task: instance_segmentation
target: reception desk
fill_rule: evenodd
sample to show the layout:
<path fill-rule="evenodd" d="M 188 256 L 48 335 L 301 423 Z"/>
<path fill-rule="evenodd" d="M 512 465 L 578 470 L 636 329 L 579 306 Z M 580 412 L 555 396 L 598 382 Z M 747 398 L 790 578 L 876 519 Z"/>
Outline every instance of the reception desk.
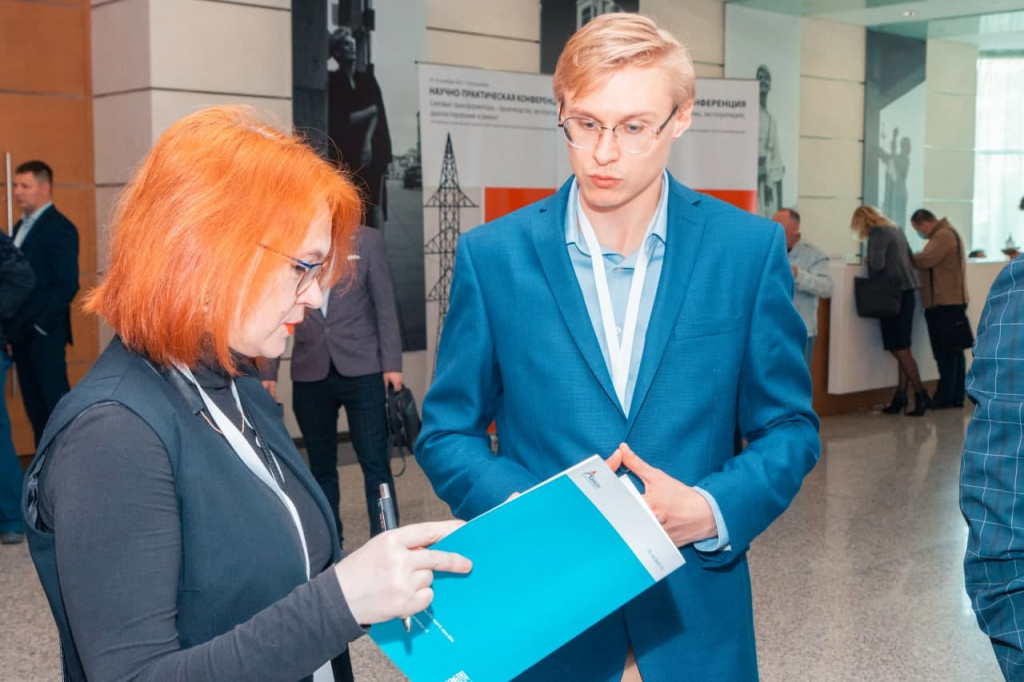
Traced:
<path fill-rule="evenodd" d="M 856 312 L 854 293 L 854 278 L 866 276 L 866 267 L 859 264 L 849 264 L 841 260 L 834 260 L 829 264 L 834 286 L 829 319 L 827 392 L 833 396 L 870 391 L 895 386 L 897 381 L 897 364 L 893 356 L 883 349 L 879 321 L 859 317 Z M 1000 260 L 969 261 L 967 265 L 968 315 L 975 332 L 992 282 L 1008 261 Z M 924 382 L 937 379 L 938 373 L 932 354 L 920 299 L 918 295 L 913 328 L 912 349 Z"/>

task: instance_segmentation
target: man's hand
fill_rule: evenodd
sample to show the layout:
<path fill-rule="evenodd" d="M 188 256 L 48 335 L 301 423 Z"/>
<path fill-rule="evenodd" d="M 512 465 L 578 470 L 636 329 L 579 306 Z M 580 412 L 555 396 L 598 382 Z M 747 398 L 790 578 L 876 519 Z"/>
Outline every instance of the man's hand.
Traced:
<path fill-rule="evenodd" d="M 793 275 L 794 281 L 797 277 L 799 271 L 797 267 L 791 265 L 792 277 Z"/>
<path fill-rule="evenodd" d="M 278 401 L 278 397 L 276 391 L 276 387 L 277 381 L 273 380 L 263 380 L 262 383 L 264 387 L 270 394 L 275 401 Z"/>
<path fill-rule="evenodd" d="M 712 510 L 706 499 L 695 490 L 645 462 L 624 443 L 605 462 L 615 471 L 620 463 L 640 478 L 646 488 L 643 497 L 676 546 L 681 547 L 704 539 L 716 537 L 718 532 Z"/>
<path fill-rule="evenodd" d="M 391 386 L 396 392 L 402 389 L 403 384 L 402 373 L 400 372 L 384 372 L 383 376 L 385 387 Z"/>

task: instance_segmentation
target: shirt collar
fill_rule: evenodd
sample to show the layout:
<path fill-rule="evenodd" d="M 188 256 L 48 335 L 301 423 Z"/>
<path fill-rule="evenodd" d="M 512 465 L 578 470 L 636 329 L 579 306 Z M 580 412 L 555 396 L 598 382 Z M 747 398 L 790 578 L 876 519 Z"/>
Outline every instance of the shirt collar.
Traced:
<path fill-rule="evenodd" d="M 23 214 L 22 219 L 23 225 L 26 223 L 34 223 L 39 216 L 41 215 L 53 205 L 52 200 L 30 214 Z"/>
<path fill-rule="evenodd" d="M 574 177 L 569 194 L 567 216 L 565 228 L 566 245 L 575 245 L 582 253 L 589 255 L 586 243 L 581 234 L 577 217 L 578 193 L 578 183 Z M 661 184 L 661 194 L 654 218 L 653 228 L 645 246 L 650 250 L 654 238 L 660 240 L 663 244 L 667 243 L 667 205 L 669 189 L 668 184 L 668 172 L 663 170 Z M 614 254 L 614 251 L 607 250 L 604 255 Z"/>

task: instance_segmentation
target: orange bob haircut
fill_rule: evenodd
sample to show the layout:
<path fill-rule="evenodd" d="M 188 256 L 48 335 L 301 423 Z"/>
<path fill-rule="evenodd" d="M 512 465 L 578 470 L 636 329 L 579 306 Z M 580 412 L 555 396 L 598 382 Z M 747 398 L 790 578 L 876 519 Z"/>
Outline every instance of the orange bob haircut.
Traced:
<path fill-rule="evenodd" d="M 558 60 L 553 78 L 554 96 L 560 107 L 564 105 L 566 97 L 584 97 L 600 87 L 619 69 L 629 66 L 644 68 L 657 65 L 665 69 L 673 90 L 674 101 L 684 108 L 693 100 L 695 93 L 695 75 L 691 57 L 686 47 L 667 31 L 660 28 L 651 18 L 635 13 L 612 12 L 596 17 L 579 30 L 569 39 Z"/>
<path fill-rule="evenodd" d="M 121 195 L 113 221 L 110 266 L 101 284 L 88 295 L 86 309 L 105 318 L 130 350 L 145 355 L 157 366 L 216 362 L 233 373 L 236 369 L 227 340 L 233 326 L 259 305 L 272 279 L 288 262 L 262 244 L 287 254 L 297 254 L 318 211 L 325 205 L 332 216 L 331 245 L 319 282 L 328 287 L 345 274 L 352 236 L 361 216 L 360 196 L 353 184 L 296 136 L 287 134 L 264 122 L 253 108 L 237 106 L 207 108 L 177 121 L 161 136 Z"/>

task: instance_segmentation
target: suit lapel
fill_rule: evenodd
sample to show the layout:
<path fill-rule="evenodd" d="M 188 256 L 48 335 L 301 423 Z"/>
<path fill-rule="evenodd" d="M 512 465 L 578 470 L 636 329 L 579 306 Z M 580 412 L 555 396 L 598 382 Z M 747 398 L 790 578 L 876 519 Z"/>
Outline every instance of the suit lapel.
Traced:
<path fill-rule="evenodd" d="M 701 252 L 701 247 L 706 227 L 706 213 L 701 203 L 700 195 L 676 182 L 670 175 L 669 182 L 668 223 L 665 257 L 644 344 L 644 348 L 631 402 L 631 411 L 627 425 L 627 437 L 646 398 L 687 295 L 694 266 Z"/>
<path fill-rule="evenodd" d="M 35 219 L 28 232 L 24 238 L 20 247 L 24 251 L 26 245 L 33 241 L 35 236 L 39 234 L 42 229 L 43 231 L 55 207 L 52 205 L 47 208 Z M 23 220 L 20 219 L 15 231 L 15 237 L 20 231 L 24 224 Z"/>
<path fill-rule="evenodd" d="M 531 223 L 534 245 L 550 289 L 573 341 L 596 379 L 614 405 L 621 410 L 606 363 L 595 333 L 580 286 L 567 251 L 565 239 L 565 225 L 569 192 L 572 181 L 571 177 L 556 194 L 540 206 Z"/>

